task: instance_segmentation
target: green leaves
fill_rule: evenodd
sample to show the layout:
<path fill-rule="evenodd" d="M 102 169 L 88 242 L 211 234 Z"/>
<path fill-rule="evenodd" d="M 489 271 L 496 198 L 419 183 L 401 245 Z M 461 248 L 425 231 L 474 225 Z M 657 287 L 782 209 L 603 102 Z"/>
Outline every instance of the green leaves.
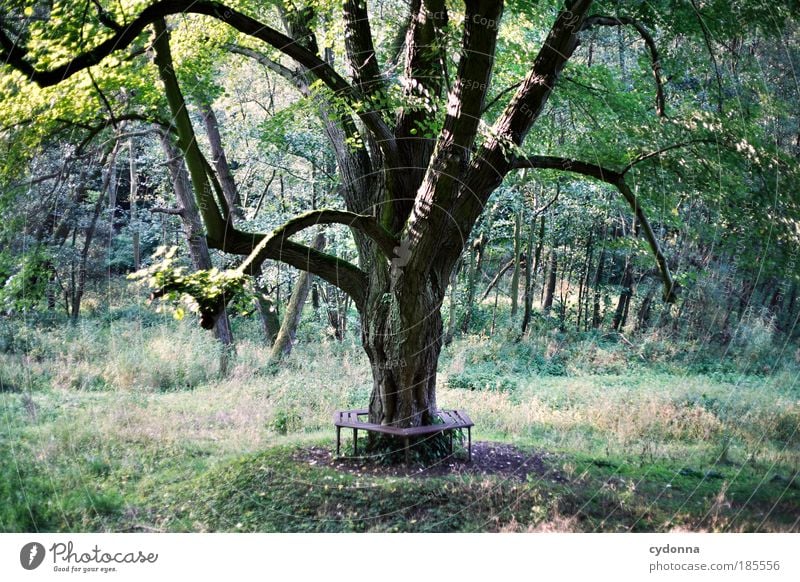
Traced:
<path fill-rule="evenodd" d="M 206 329 L 212 328 L 218 314 L 228 305 L 234 310 L 244 315 L 252 309 L 254 294 L 249 277 L 235 270 L 220 271 L 215 268 L 190 272 L 184 267 L 177 264 L 176 255 L 178 249 L 174 246 L 169 248 L 162 246 L 157 249 L 152 258 L 155 262 L 150 266 L 128 276 L 129 279 L 140 281 L 152 289 L 151 300 L 161 299 L 164 307 L 172 310 L 174 319 L 182 320 L 188 311 L 199 316 L 201 326 Z"/>

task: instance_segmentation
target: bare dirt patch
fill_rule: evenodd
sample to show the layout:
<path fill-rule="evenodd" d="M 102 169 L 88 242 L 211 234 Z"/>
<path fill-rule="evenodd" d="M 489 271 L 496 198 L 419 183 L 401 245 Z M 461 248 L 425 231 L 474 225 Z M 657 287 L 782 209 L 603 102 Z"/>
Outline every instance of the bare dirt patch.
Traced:
<path fill-rule="evenodd" d="M 550 466 L 556 455 L 539 452 L 526 452 L 508 444 L 489 442 L 474 442 L 472 449 L 472 462 L 467 461 L 463 452 L 443 458 L 430 464 L 394 465 L 381 464 L 377 458 L 367 456 L 335 458 L 333 451 L 323 447 L 314 447 L 303 449 L 294 455 L 294 460 L 314 466 L 323 466 L 360 476 L 415 477 L 432 477 L 458 475 L 500 476 L 525 481 L 529 475 L 539 478 L 545 478 L 561 482 L 566 481 L 565 476 Z"/>

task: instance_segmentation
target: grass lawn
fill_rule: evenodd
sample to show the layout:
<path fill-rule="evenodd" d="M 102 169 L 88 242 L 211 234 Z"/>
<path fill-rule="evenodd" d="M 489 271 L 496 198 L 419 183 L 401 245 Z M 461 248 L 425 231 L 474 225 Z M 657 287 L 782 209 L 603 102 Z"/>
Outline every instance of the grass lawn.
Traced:
<path fill-rule="evenodd" d="M 760 375 L 724 372 L 682 374 L 679 368 L 620 358 L 618 350 L 583 346 L 579 366 L 572 357 L 553 375 L 558 359 L 548 345 L 523 346 L 465 337 L 448 348 L 440 363 L 439 406 L 466 408 L 475 422 L 473 441 L 513 446 L 523 458 L 535 459 L 536 470 L 523 475 L 458 471 L 426 476 L 408 476 L 311 461 L 307 451 L 334 448 L 334 432 L 330 418 L 333 409 L 366 405 L 371 383 L 366 359 L 356 345 L 314 341 L 301 344 L 280 371 L 265 367 L 266 347 L 241 341 L 235 370 L 225 380 L 217 377 L 215 348 L 208 335 L 183 324 L 120 322 L 20 333 L 0 357 L 0 531 L 798 531 L 800 516 L 800 391 L 795 370 Z"/>

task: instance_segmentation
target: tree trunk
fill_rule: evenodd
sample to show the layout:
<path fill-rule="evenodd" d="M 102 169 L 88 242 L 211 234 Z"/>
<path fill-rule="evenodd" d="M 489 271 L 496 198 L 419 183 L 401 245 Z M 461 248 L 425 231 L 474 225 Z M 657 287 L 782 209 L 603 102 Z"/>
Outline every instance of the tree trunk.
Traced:
<path fill-rule="evenodd" d="M 593 246 L 594 232 L 594 226 L 590 230 L 587 242 L 585 254 L 585 263 L 580 276 L 577 309 L 577 316 L 576 331 L 581 331 L 581 325 L 582 319 L 586 325 L 586 319 L 588 319 L 588 297 L 590 273 L 594 250 Z"/>
<path fill-rule="evenodd" d="M 91 246 L 96 230 L 98 220 L 102 211 L 105 194 L 113 189 L 111 182 L 114 171 L 118 149 L 118 143 L 115 143 L 110 153 L 108 162 L 109 166 L 103 181 L 98 198 L 95 204 L 91 220 L 84 233 L 84 241 L 77 276 L 73 278 L 74 286 L 72 296 L 71 319 L 76 323 L 79 317 L 82 298 L 84 294 L 88 268 L 88 259 Z M 78 232 L 76 227 L 74 232 Z"/>
<path fill-rule="evenodd" d="M 523 334 L 526 332 L 532 315 L 533 291 L 533 280 L 535 265 L 533 258 L 533 244 L 535 225 L 535 221 L 529 228 L 525 260 L 526 270 L 523 319 L 521 329 Z M 538 264 L 538 256 L 536 261 Z"/>
<path fill-rule="evenodd" d="M 373 376 L 373 390 L 369 406 L 369 420 L 374 423 L 402 427 L 426 425 L 433 422 L 437 408 L 435 395 L 437 364 L 442 344 L 442 320 L 440 310 L 444 297 L 444 289 L 423 278 L 403 277 L 392 287 L 375 277 L 371 282 L 369 295 L 362 318 L 362 342 L 370 360 Z"/>
<path fill-rule="evenodd" d="M 593 304 L 592 327 L 596 329 L 601 325 L 601 291 L 600 286 L 602 282 L 606 257 L 606 252 L 605 243 L 604 243 L 599 256 L 597 270 L 596 270 L 593 284 L 594 290 Z"/>
<path fill-rule="evenodd" d="M 130 210 L 130 225 L 132 229 L 132 238 L 133 252 L 134 270 L 138 271 L 141 267 L 138 215 L 137 201 L 138 195 L 138 174 L 135 159 L 135 145 L 134 138 L 130 138 L 129 145 L 130 190 L 129 196 Z"/>
<path fill-rule="evenodd" d="M 637 331 L 643 331 L 648 328 L 650 323 L 652 303 L 657 289 L 655 286 L 651 286 L 641 304 L 636 319 L 636 325 Z M 727 326 L 723 326 L 724 329 Z"/>
<path fill-rule="evenodd" d="M 558 269 L 556 248 L 553 248 L 550 253 L 548 272 L 548 278 L 545 295 L 543 303 L 543 310 L 545 314 L 549 313 L 552 307 L 556 284 L 557 276 L 557 270 Z"/>
<path fill-rule="evenodd" d="M 280 329 L 280 323 L 273 302 L 259 293 L 256 298 L 255 305 L 259 315 L 266 344 L 272 346 Z"/>
<path fill-rule="evenodd" d="M 515 217 L 514 242 L 513 273 L 511 283 L 511 315 L 512 319 L 516 316 L 518 309 L 519 289 L 519 285 L 521 258 L 521 231 L 522 211 L 520 208 Z"/>
<path fill-rule="evenodd" d="M 621 290 L 616 310 L 612 322 L 612 329 L 619 332 L 624 326 L 627 318 L 627 314 L 632 293 L 633 273 L 632 264 L 630 257 L 626 257 L 622 280 L 620 281 Z"/>
<path fill-rule="evenodd" d="M 163 152 L 167 160 L 167 164 L 174 190 L 179 206 L 179 215 L 187 242 L 191 261 L 195 270 L 205 270 L 213 267 L 205 234 L 196 202 L 191 190 L 190 182 L 184 162 L 183 154 L 173 142 L 168 134 L 159 132 Z M 227 309 L 223 308 L 215 319 L 213 328 L 215 336 L 222 345 L 222 352 L 220 362 L 220 374 L 227 374 L 233 349 L 234 342 Z"/>
<path fill-rule="evenodd" d="M 462 333 L 468 333 L 469 327 L 471 322 L 474 305 L 475 295 L 478 277 L 481 272 L 483 257 L 483 253 L 487 240 L 485 236 L 481 235 L 473 242 L 470 258 L 470 267 L 467 282 L 467 293 L 464 317 L 462 321 L 461 328 Z"/>
<path fill-rule="evenodd" d="M 275 362 L 290 354 L 298 325 L 302 314 L 302 310 L 309 293 L 311 280 L 311 275 L 305 271 L 300 271 L 287 307 L 284 313 L 284 318 L 271 350 L 270 361 Z M 319 233 L 316 237 L 313 246 L 316 250 L 322 250 L 325 245 L 325 237 L 323 233 Z"/>
<path fill-rule="evenodd" d="M 235 217 L 242 218 L 240 195 L 223 147 L 217 117 L 210 104 L 202 103 L 199 107 L 210 143 L 213 163 L 218 175 L 220 184 L 230 212 Z"/>

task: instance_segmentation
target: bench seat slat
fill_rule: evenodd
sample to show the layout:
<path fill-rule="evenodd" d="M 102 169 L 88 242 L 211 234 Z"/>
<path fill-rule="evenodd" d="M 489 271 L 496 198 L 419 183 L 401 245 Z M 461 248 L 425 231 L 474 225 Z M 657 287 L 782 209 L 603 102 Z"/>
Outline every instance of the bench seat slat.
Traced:
<path fill-rule="evenodd" d="M 460 428 L 467 428 L 475 426 L 468 416 L 462 410 L 440 410 L 438 414 L 444 423 L 440 424 L 404 428 L 388 426 L 368 422 L 359 418 L 368 414 L 366 409 L 336 411 L 334 415 L 334 422 L 335 426 L 360 429 L 401 436 L 432 434 Z"/>

